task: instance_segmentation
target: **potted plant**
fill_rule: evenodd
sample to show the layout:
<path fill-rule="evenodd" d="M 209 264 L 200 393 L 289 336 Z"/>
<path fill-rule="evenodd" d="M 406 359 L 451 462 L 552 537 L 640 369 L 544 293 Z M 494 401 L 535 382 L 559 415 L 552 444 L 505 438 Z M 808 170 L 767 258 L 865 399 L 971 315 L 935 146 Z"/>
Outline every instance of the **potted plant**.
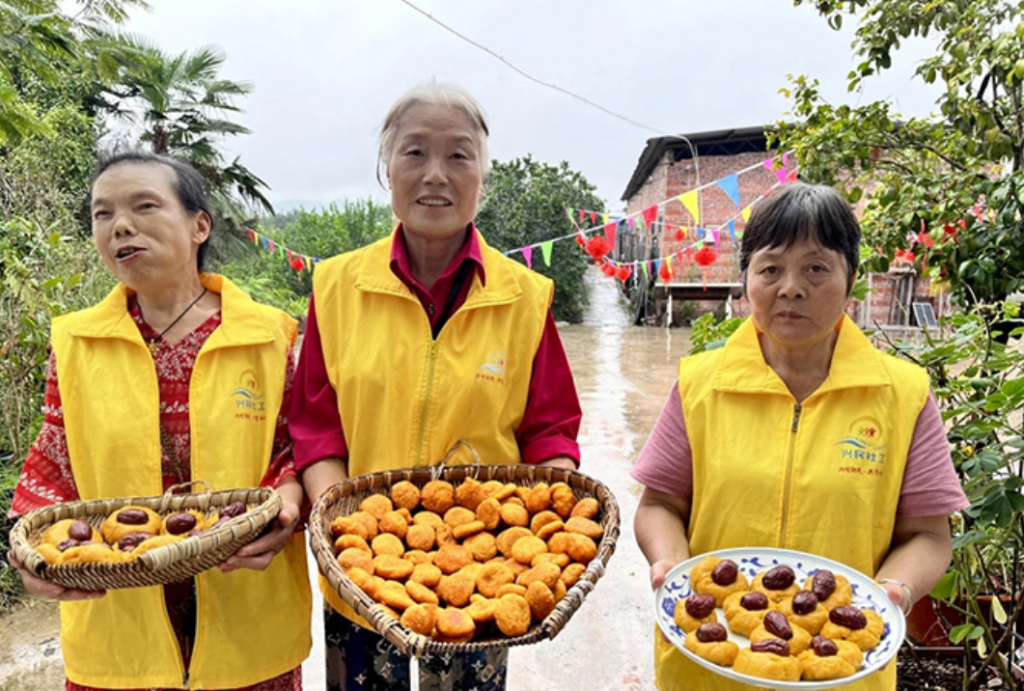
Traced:
<path fill-rule="evenodd" d="M 980 306 L 944 317 L 941 324 L 944 338 L 926 332 L 922 345 L 894 344 L 894 349 L 927 369 L 947 427 L 954 465 L 971 505 L 952 519 L 953 559 L 950 568 L 931 593 L 931 599 L 918 604 L 909 620 L 910 633 L 935 643 L 935 621 L 950 643 L 962 647 L 965 690 L 977 687 L 986 666 L 995 666 L 1007 687 L 1014 688 L 1019 634 L 1024 633 L 1024 563 L 1024 494 L 1024 441 L 1020 411 L 1024 408 L 1024 328 L 1019 318 L 1019 304 L 1008 303 Z M 934 616 L 932 625 L 920 619 L 931 609 Z"/>

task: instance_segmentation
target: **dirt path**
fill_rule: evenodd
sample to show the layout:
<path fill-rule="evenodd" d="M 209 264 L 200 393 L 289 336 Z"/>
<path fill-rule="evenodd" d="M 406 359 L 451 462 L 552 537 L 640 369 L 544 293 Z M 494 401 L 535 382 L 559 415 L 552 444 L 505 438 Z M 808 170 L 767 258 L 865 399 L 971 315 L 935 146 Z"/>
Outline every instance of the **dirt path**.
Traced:
<path fill-rule="evenodd" d="M 590 275 L 592 303 L 585 323 L 559 330 L 573 370 L 584 414 L 580 435 L 583 471 L 606 482 L 617 498 L 622 518 L 616 551 L 607 572 L 582 607 L 554 641 L 511 650 L 509 691 L 634 691 L 653 689 L 653 619 L 647 565 L 635 542 L 632 523 L 640 490 L 628 473 L 674 382 L 676 363 L 688 346 L 687 331 L 630 327 L 618 303 L 614 285 L 595 271 Z M 35 602 L 0 618 L 0 691 L 38 691 L 62 688 L 62 664 L 57 637 L 59 627 L 55 605 Z M 313 630 L 314 649 L 304 668 L 305 689 L 324 690 L 321 602 L 318 593 L 314 605 Z"/>

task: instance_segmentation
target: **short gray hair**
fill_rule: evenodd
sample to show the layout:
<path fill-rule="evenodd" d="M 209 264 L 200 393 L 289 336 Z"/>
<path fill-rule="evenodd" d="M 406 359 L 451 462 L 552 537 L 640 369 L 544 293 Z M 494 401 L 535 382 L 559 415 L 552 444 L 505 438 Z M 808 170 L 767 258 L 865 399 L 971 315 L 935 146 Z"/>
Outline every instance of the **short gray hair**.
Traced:
<path fill-rule="evenodd" d="M 465 89 L 455 84 L 432 81 L 414 87 L 405 92 L 390 108 L 384 120 L 379 137 L 377 176 L 382 185 L 381 176 L 382 170 L 386 174 L 388 165 L 394 150 L 396 134 L 402 117 L 414 106 L 423 104 L 430 105 L 441 105 L 462 111 L 469 119 L 480 138 L 480 159 L 484 177 L 490 170 L 490 161 L 488 144 L 489 128 L 486 116 L 479 102 Z"/>

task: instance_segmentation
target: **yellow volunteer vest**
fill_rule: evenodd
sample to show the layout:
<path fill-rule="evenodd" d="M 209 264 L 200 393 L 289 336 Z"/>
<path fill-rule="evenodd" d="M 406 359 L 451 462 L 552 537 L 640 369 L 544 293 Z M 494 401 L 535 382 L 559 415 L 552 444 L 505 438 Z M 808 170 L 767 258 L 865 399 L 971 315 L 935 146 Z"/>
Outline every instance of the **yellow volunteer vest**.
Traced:
<path fill-rule="evenodd" d="M 817 391 L 799 405 L 775 372 L 764 361 L 753 320 L 747 319 L 722 349 L 680 360 L 679 389 L 693 456 L 693 495 L 688 537 L 692 556 L 730 547 L 763 546 L 801 550 L 833 559 L 873 577 L 889 550 L 906 460 L 916 422 L 929 394 L 928 376 L 920 368 L 877 351 L 849 318 L 842 318 L 829 376 Z M 656 632 L 655 661 L 657 684 L 661 691 L 736 691 L 756 688 L 731 682 L 692 663 Z M 895 688 L 895 663 L 885 670 L 845 689 L 852 691 L 890 691 Z"/>
<path fill-rule="evenodd" d="M 243 569 L 226 575 L 215 569 L 197 575 L 197 634 L 190 669 L 184 670 L 181 652 L 167 615 L 162 587 L 115 590 L 96 601 L 61 603 L 62 647 L 68 678 L 78 684 L 102 688 L 182 687 L 212 689 L 248 686 L 289 671 L 300 664 L 309 653 L 311 602 L 303 535 L 297 534 L 264 573 Z M 126 308 L 127 289 L 121 284 L 97 306 L 54 320 L 53 343 L 72 470 L 81 499 L 162 494 L 158 380 L 152 358 Z M 297 333 L 294 321 L 276 309 L 257 304 L 223 277 L 203 274 L 203 285 L 222 296 L 222 323 L 204 345 L 196 361 L 190 385 L 191 477 L 206 480 L 217 490 L 258 486 L 271 460 L 276 420 L 282 402 L 288 352 Z"/>
<path fill-rule="evenodd" d="M 515 435 L 526 408 L 534 358 L 540 342 L 553 293 L 553 282 L 490 249 L 480 236 L 486 285 L 475 271 L 466 301 L 450 318 L 435 341 L 432 337 L 430 321 L 418 299 L 389 268 L 393 235 L 367 247 L 317 264 L 314 274 L 316 314 L 328 376 L 337 396 L 342 426 L 349 451 L 348 476 L 390 469 L 438 464 L 461 439 L 471 444 L 484 464 L 512 464 L 522 462 Z M 351 619 L 355 616 L 321 577 L 321 587 L 327 601 Z M 453 465 L 475 462 L 471 452 L 461 445 L 446 463 Z"/>

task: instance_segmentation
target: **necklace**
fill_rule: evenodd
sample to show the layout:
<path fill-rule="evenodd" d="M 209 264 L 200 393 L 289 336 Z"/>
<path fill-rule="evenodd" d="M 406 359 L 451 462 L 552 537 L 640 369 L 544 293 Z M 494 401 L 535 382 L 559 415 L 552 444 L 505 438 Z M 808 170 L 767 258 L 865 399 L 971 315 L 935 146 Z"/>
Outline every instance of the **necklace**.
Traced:
<path fill-rule="evenodd" d="M 169 325 L 154 338 L 147 340 L 147 347 L 154 358 L 160 350 L 160 342 L 165 334 L 179 322 L 198 302 L 208 291 L 205 286 L 201 293 L 193 300 L 186 307 Z M 144 323 L 145 319 L 140 302 L 136 301 L 136 304 L 139 310 L 140 317 Z"/>

